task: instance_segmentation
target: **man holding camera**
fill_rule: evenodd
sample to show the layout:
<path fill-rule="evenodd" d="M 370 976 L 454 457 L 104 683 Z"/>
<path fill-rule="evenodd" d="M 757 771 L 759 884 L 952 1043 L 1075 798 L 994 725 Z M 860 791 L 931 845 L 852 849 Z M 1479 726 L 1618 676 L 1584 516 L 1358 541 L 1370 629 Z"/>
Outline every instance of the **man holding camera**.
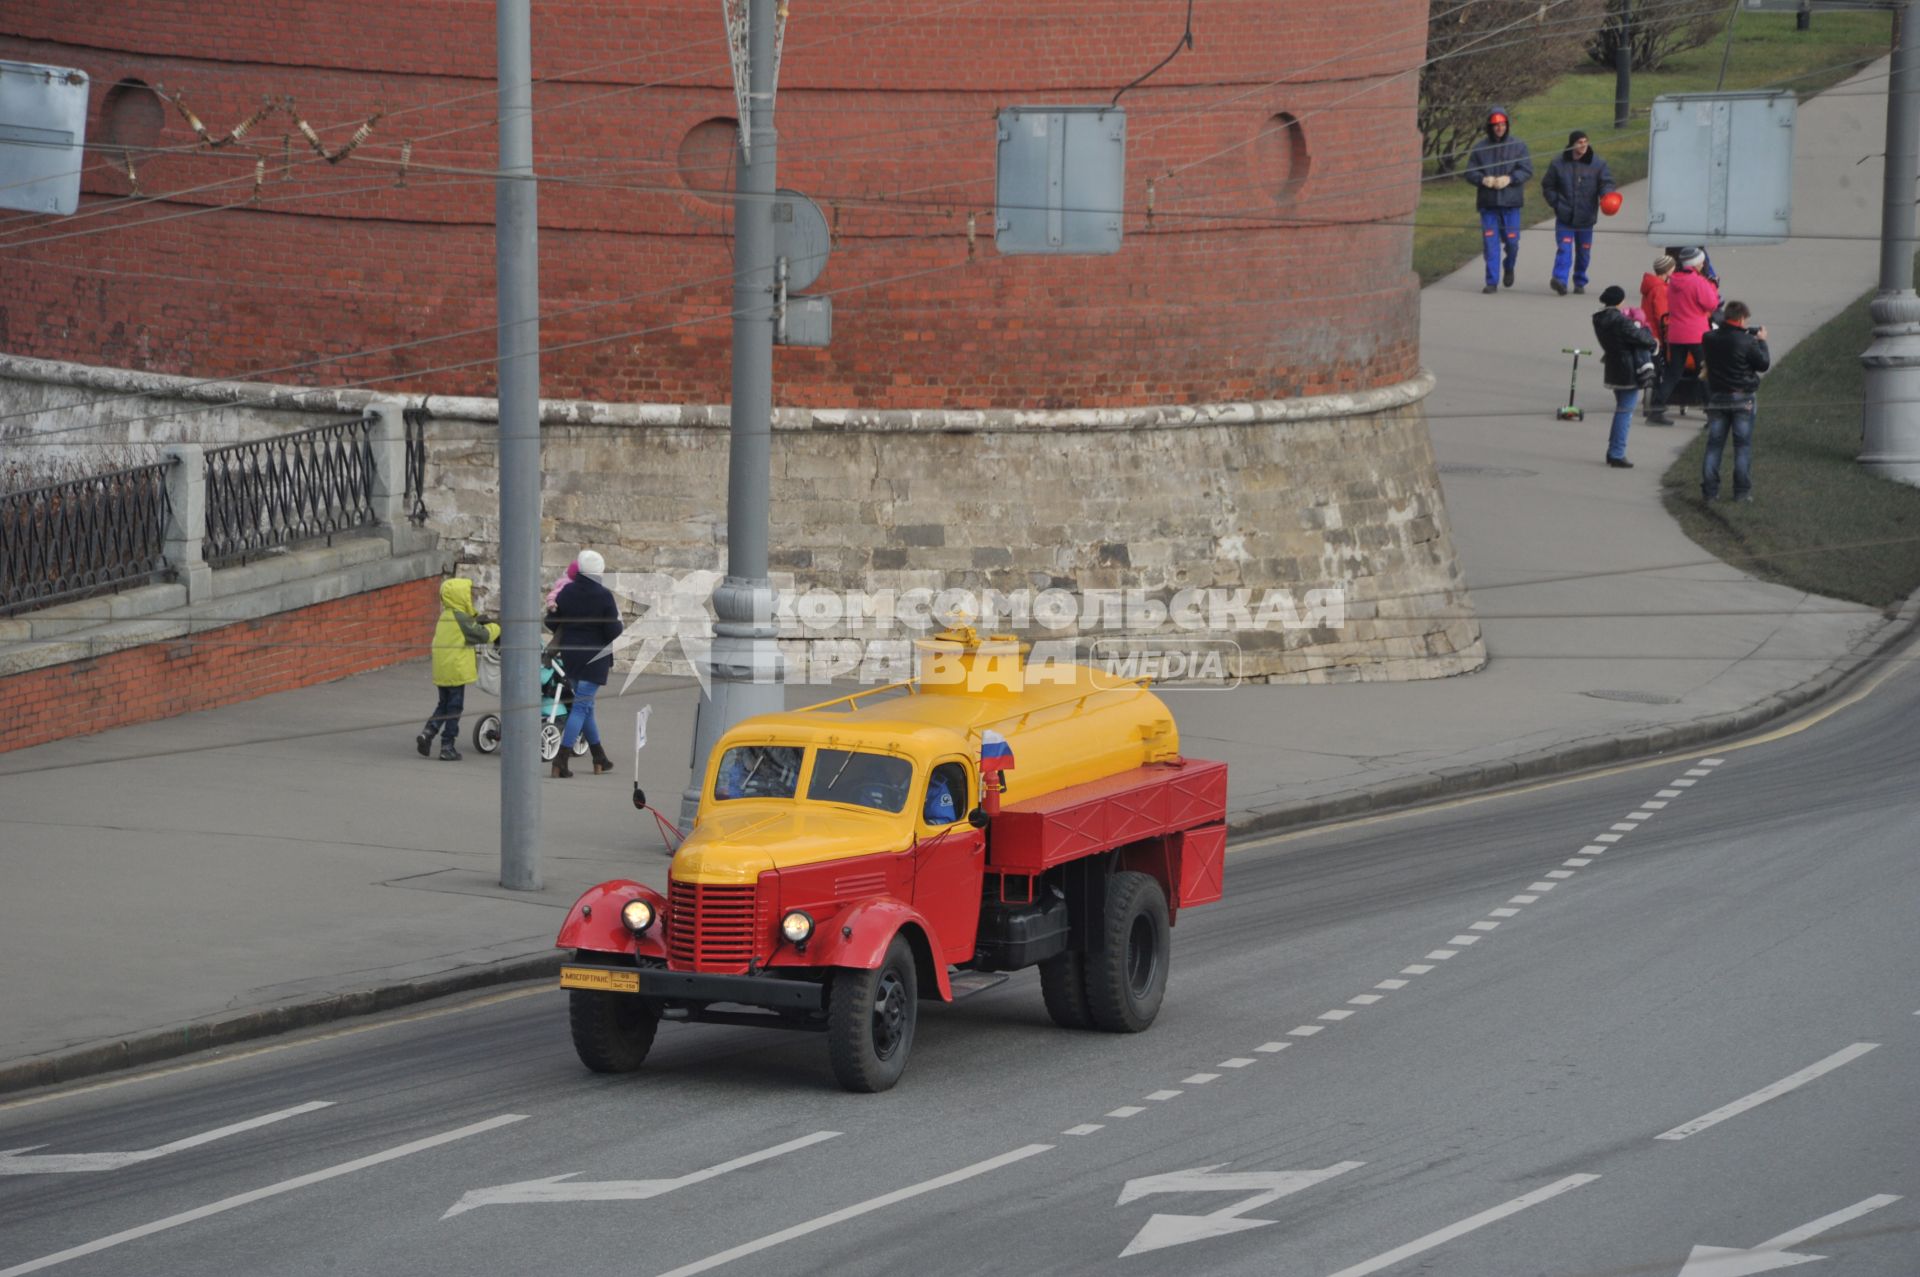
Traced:
<path fill-rule="evenodd" d="M 1730 301 L 1725 304 L 1722 325 L 1703 337 L 1709 396 L 1707 406 L 1707 436 L 1702 475 L 1703 500 L 1710 503 L 1718 497 L 1722 452 L 1730 434 L 1733 441 L 1733 495 L 1736 502 L 1751 502 L 1751 441 L 1755 418 L 1757 389 L 1762 374 L 1771 367 L 1765 327 L 1746 328 L 1751 309 L 1741 301 Z"/>

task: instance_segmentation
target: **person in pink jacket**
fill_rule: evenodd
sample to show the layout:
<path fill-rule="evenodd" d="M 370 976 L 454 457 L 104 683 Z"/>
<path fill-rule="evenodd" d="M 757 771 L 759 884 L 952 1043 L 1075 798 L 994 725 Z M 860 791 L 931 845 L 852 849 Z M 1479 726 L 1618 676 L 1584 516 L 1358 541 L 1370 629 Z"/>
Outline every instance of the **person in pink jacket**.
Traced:
<path fill-rule="evenodd" d="M 1706 258 L 1701 250 L 1695 248 L 1682 257 L 1668 283 L 1668 331 L 1667 368 L 1659 400 L 1663 404 L 1682 404 L 1696 400 L 1704 403 L 1704 397 L 1692 393 L 1676 398 L 1678 386 L 1686 375 L 1690 358 L 1694 369 L 1690 380 L 1697 386 L 1704 368 L 1702 343 L 1710 325 L 1710 318 L 1719 304 L 1718 289 L 1700 272 Z"/>

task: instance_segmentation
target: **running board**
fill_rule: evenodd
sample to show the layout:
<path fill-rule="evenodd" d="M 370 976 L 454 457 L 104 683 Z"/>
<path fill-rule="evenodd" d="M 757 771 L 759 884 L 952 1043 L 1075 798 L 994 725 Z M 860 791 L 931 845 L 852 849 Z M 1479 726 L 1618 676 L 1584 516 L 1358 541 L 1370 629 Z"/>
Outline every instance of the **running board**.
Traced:
<path fill-rule="evenodd" d="M 951 974 L 949 982 L 954 1002 L 1000 985 L 1009 979 L 1009 973 L 997 972 L 956 971 Z"/>

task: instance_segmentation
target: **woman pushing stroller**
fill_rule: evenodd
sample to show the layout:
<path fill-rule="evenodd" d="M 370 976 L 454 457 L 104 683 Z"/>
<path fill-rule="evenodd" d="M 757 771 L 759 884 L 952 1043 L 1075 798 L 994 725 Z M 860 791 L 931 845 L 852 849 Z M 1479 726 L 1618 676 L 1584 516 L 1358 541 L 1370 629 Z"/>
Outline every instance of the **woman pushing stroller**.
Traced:
<path fill-rule="evenodd" d="M 582 550 L 570 571 L 575 575 L 555 595 L 544 624 L 555 633 L 551 647 L 559 653 L 570 676 L 572 698 L 559 753 L 552 763 L 551 777 L 571 778 L 569 759 L 576 742 L 584 737 L 590 749 L 594 774 L 611 771 L 613 765 L 603 748 L 594 709 L 597 692 L 609 682 L 612 669 L 611 647 L 623 631 L 616 602 L 601 580 L 605 567 L 603 556 L 594 550 Z"/>

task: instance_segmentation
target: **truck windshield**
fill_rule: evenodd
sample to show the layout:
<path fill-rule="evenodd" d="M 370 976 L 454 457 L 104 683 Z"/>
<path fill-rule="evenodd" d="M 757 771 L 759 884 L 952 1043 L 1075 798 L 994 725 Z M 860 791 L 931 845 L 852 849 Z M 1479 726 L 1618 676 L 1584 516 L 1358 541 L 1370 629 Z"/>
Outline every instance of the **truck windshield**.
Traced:
<path fill-rule="evenodd" d="M 803 750 L 795 746 L 741 746 L 730 748 L 723 756 L 716 780 L 714 798 L 722 800 L 748 798 L 791 798 L 795 795 Z"/>
<path fill-rule="evenodd" d="M 912 779 L 913 765 L 905 759 L 876 753 L 822 749 L 817 754 L 807 797 L 811 800 L 854 805 L 892 813 L 900 812 L 905 806 Z"/>

